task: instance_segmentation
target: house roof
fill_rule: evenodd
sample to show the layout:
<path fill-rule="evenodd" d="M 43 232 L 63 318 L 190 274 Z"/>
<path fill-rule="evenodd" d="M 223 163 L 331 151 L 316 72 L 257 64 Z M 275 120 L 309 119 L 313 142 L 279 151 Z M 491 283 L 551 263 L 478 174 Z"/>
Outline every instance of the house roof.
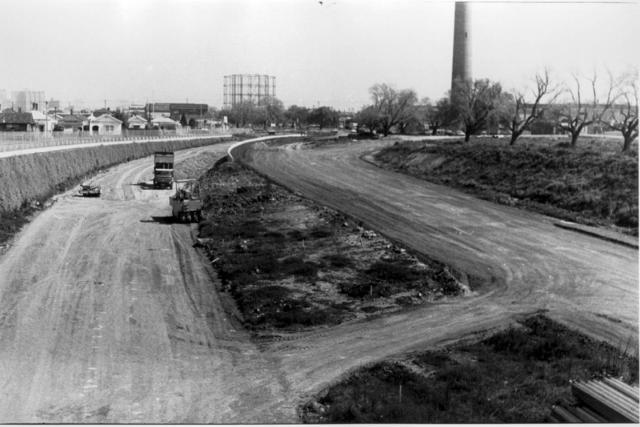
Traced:
<path fill-rule="evenodd" d="M 0 123 L 23 124 L 35 124 L 33 117 L 31 113 L 20 112 L 16 112 L 10 111 L 12 112 L 6 112 L 0 113 Z"/>
<path fill-rule="evenodd" d="M 155 123 L 160 124 L 175 124 L 179 123 L 167 117 L 158 117 L 151 120 L 151 122 L 155 124 Z"/>
<path fill-rule="evenodd" d="M 128 121 L 129 123 L 134 122 L 148 123 L 147 122 L 147 120 L 139 116 L 134 115 L 134 116 L 129 117 Z"/>
<path fill-rule="evenodd" d="M 82 125 L 86 118 L 85 116 L 78 114 L 68 114 L 70 115 L 65 115 L 59 120 L 59 124 L 64 125 Z"/>
<path fill-rule="evenodd" d="M 55 116 L 47 115 L 39 111 L 33 110 L 35 111 L 31 111 L 32 116 L 35 121 L 44 121 L 48 120 L 50 121 L 54 121 L 56 120 Z"/>
<path fill-rule="evenodd" d="M 121 123 L 123 122 L 108 114 L 103 114 L 98 117 L 90 120 L 92 121 L 90 122 L 112 123 L 122 124 Z"/>

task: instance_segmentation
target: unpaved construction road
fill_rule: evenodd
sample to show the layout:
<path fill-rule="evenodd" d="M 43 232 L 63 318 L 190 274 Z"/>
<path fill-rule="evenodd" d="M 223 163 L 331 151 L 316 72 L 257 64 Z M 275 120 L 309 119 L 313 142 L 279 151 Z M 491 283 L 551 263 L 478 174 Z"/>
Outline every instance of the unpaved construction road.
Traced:
<path fill-rule="evenodd" d="M 26 227 L 0 261 L 0 423 L 33 422 L 175 423 L 180 422 L 296 422 L 296 405 L 352 368 L 401 352 L 449 342 L 503 325 L 518 316 L 544 308 L 564 323 L 617 344 L 630 338 L 637 347 L 638 299 L 637 250 L 557 228 L 544 217 L 487 203 L 439 186 L 377 168 L 358 159 L 372 145 L 356 144 L 313 150 L 260 148 L 251 161 L 263 173 L 301 193 L 356 217 L 394 239 L 467 272 L 486 278 L 490 282 L 478 296 L 454 300 L 364 322 L 352 323 L 300 335 L 290 340 L 256 343 L 226 315 L 214 286 L 215 274 L 191 243 L 195 226 L 168 222 L 170 190 L 147 190 L 132 184 L 151 179 L 150 157 L 114 167 L 95 180 L 103 186 L 101 199 L 82 199 L 67 193 Z M 205 152 L 224 153 L 227 143 L 179 152 L 177 162 Z"/>
<path fill-rule="evenodd" d="M 281 349 L 289 352 L 282 364 L 295 378 L 313 388 L 324 378 L 329 379 L 338 371 L 335 365 L 350 367 L 388 354 L 457 338 L 467 333 L 493 327 L 519 313 L 547 310 L 549 316 L 570 327 L 635 353 L 638 347 L 638 251 L 632 248 L 556 227 L 551 218 L 483 201 L 452 189 L 379 168 L 362 160 L 360 156 L 383 146 L 389 142 L 364 142 L 339 145 L 318 149 L 303 149 L 299 143 L 268 149 L 261 145 L 244 156 L 253 167 L 294 191 L 360 219 L 368 226 L 412 249 L 484 279 L 489 283 L 477 296 L 384 318 L 366 325 L 345 325 L 310 343 L 292 344 Z"/>
<path fill-rule="evenodd" d="M 246 333 L 233 327 L 221 308 L 205 259 L 192 247 L 191 225 L 170 223 L 169 190 L 148 190 L 134 184 L 152 178 L 152 158 L 148 157 L 112 168 L 93 181 L 102 185 L 103 193 L 101 199 L 84 199 L 67 193 L 26 227 L 0 262 L 0 423 L 33 422 L 111 422 L 130 423 L 274 421 L 295 418 L 295 410 L 282 393 L 285 387 L 272 360 L 259 352 Z M 224 154 L 228 143 L 176 153 L 177 162 L 204 152 Z"/>

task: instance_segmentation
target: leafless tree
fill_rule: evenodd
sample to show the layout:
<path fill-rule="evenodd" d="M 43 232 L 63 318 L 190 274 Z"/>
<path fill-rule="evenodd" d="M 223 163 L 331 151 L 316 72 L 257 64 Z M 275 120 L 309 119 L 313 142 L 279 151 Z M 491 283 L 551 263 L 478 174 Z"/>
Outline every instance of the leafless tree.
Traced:
<path fill-rule="evenodd" d="M 569 87 L 565 90 L 571 98 L 571 102 L 564 104 L 559 112 L 559 121 L 558 125 L 563 129 L 569 132 L 571 139 L 571 146 L 575 148 L 579 136 L 585 127 L 602 122 L 603 117 L 609 112 L 616 100 L 615 90 L 616 84 L 610 72 L 606 98 L 603 103 L 598 99 L 597 88 L 597 75 L 595 71 L 590 81 L 592 100 L 589 102 L 584 100 L 585 93 L 581 85 L 581 80 L 578 76 L 573 75 L 575 87 Z"/>
<path fill-rule="evenodd" d="M 629 152 L 631 144 L 638 136 L 638 74 L 637 69 L 633 74 L 624 79 L 619 95 L 624 101 L 612 107 L 609 116 L 609 122 L 608 124 L 610 128 L 621 132 L 623 137 L 623 145 L 622 152 Z"/>
<path fill-rule="evenodd" d="M 421 116 L 427 121 L 432 135 L 436 135 L 438 130 L 439 129 L 450 125 L 456 121 L 456 112 L 452 107 L 449 97 L 443 97 L 434 104 L 427 98 L 424 99 L 421 104 Z"/>
<path fill-rule="evenodd" d="M 416 104 L 418 98 L 414 90 L 402 90 L 398 91 L 386 84 L 376 84 L 369 89 L 373 103 L 373 107 L 378 113 L 381 120 L 380 125 L 381 129 L 385 136 L 389 134 L 391 128 L 403 120 L 407 114 L 410 114 L 411 107 Z"/>
<path fill-rule="evenodd" d="M 454 86 L 451 92 L 451 103 L 464 127 L 465 137 L 465 142 L 469 142 L 470 136 L 486 128 L 490 116 L 496 108 L 501 98 L 502 90 L 500 84 L 486 79 L 481 79 L 473 81 L 459 80 L 454 82 Z"/>
<path fill-rule="evenodd" d="M 555 87 L 550 87 L 549 75 L 548 70 L 544 70 L 544 74 L 536 74 L 535 78 L 536 84 L 536 88 L 532 90 L 532 101 L 528 103 L 523 92 L 518 92 L 514 93 L 514 101 L 509 112 L 510 116 L 508 127 L 511 133 L 510 145 L 514 145 L 517 139 L 521 136 L 524 131 L 529 129 L 534 122 L 543 116 L 547 108 L 546 107 L 554 102 L 561 92 Z"/>

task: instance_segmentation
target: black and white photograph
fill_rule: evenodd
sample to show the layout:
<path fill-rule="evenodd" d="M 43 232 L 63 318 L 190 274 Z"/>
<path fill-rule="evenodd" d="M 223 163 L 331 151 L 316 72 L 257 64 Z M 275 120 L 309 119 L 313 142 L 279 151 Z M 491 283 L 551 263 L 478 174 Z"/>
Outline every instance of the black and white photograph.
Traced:
<path fill-rule="evenodd" d="M 640 0 L 1 0 L 0 9 L 0 424 L 141 424 L 164 425 L 639 423 L 638 95 L 640 62 Z"/>

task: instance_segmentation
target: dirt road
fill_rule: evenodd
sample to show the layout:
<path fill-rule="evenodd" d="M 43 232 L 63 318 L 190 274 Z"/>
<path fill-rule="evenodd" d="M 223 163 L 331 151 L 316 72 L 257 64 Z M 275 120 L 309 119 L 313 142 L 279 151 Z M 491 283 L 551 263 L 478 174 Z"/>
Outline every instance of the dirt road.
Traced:
<path fill-rule="evenodd" d="M 235 328 L 222 310 L 205 261 L 192 246 L 191 229 L 196 225 L 174 224 L 167 220 L 169 190 L 146 190 L 132 184 L 151 179 L 151 157 L 112 168 L 95 180 L 104 189 L 101 199 L 83 199 L 68 193 L 60 197 L 54 206 L 40 214 L 18 237 L 14 245 L 0 261 L 0 422 L 123 423 L 234 422 L 238 421 L 269 422 L 295 418 L 295 411 L 285 400 L 283 393 L 285 387 L 272 360 L 258 351 L 243 331 Z M 222 157 L 228 143 L 177 153 L 177 162 L 212 151 Z"/>
<path fill-rule="evenodd" d="M 102 199 L 81 199 L 67 193 L 22 231 L 11 248 L 0 260 L 0 422 L 176 423 L 181 422 L 296 422 L 296 404 L 352 369 L 401 352 L 449 342 L 506 324 L 516 316 L 548 308 L 553 317 L 616 344 L 631 337 L 637 347 L 638 298 L 636 250 L 553 227 L 546 218 L 486 203 L 442 187 L 379 169 L 358 159 L 360 154 L 373 146 L 359 144 L 316 150 L 261 149 L 253 155 L 256 168 L 305 195 L 356 216 L 388 236 L 491 282 L 476 296 L 423 307 L 398 314 L 302 334 L 290 340 L 257 344 L 226 315 L 213 284 L 216 277 L 192 245 L 191 233 L 195 226 L 168 222 L 168 191 L 146 190 L 134 184 L 151 178 L 150 157 L 114 167 L 96 180 L 104 187 Z M 177 155 L 178 161 L 213 152 L 221 155 L 227 144 L 184 151 Z"/>
<path fill-rule="evenodd" d="M 296 145 L 267 149 L 261 146 L 245 155 L 253 166 L 276 181 L 306 196 L 356 217 L 369 226 L 419 252 L 449 264 L 460 270 L 485 278 L 488 282 L 477 296 L 389 317 L 366 325 L 345 325 L 311 341 L 284 345 L 277 349 L 289 353 L 283 357 L 283 368 L 311 389 L 345 369 L 397 352 L 448 340 L 467 333 L 495 326 L 519 313 L 548 310 L 550 317 L 591 336 L 624 347 L 628 341 L 631 349 L 638 349 L 638 253 L 636 249 L 555 227 L 550 218 L 479 200 L 446 187 L 436 185 L 404 175 L 380 169 L 359 159 L 362 154 L 382 146 L 387 142 L 367 142 L 309 150 Z"/>

